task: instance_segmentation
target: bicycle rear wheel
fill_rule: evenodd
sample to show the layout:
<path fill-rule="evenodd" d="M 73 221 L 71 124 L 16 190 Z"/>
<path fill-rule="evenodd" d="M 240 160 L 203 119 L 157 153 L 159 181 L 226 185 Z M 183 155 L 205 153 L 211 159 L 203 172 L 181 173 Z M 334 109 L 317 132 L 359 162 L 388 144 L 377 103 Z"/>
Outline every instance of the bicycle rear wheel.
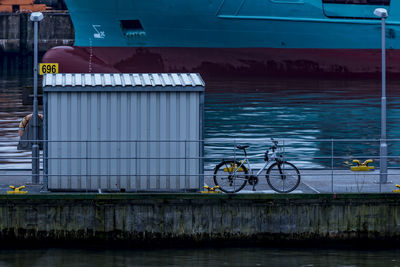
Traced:
<path fill-rule="evenodd" d="M 283 162 L 279 163 L 276 162 L 270 166 L 267 171 L 266 176 L 267 181 L 270 187 L 274 190 L 280 193 L 287 193 L 291 192 L 297 188 L 300 183 L 300 173 L 298 169 L 291 163 L 287 162 Z"/>
<path fill-rule="evenodd" d="M 248 170 L 244 165 L 240 166 L 240 162 L 232 160 L 228 161 L 223 161 L 216 166 L 214 172 L 214 183 L 219 186 L 222 191 L 226 193 L 234 193 L 239 191 L 244 188 L 247 182 L 247 176 Z"/>

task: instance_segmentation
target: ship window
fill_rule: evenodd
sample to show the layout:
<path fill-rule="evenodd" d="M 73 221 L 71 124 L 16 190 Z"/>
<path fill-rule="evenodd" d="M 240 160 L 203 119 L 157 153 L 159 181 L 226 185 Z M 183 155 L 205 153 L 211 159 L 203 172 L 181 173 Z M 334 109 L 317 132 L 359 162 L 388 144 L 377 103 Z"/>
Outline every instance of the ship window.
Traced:
<path fill-rule="evenodd" d="M 122 31 L 125 37 L 129 39 L 134 38 L 142 38 L 146 36 L 146 32 L 145 32 L 143 27 L 140 21 L 138 20 L 121 20 L 121 25 Z"/>
<path fill-rule="evenodd" d="M 128 31 L 130 30 L 143 31 L 143 27 L 140 21 L 138 20 L 121 20 L 121 25 L 123 29 L 123 30 Z"/>
<path fill-rule="evenodd" d="M 390 0 L 323 0 L 323 3 L 336 4 L 352 4 L 369 5 L 382 5 L 389 6 L 390 4 Z"/>

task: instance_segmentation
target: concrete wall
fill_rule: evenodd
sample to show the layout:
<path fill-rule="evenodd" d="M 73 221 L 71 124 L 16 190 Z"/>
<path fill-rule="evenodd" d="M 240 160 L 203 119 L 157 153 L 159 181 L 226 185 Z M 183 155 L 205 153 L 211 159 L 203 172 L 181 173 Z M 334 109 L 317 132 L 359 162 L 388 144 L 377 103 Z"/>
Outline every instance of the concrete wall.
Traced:
<path fill-rule="evenodd" d="M 21 16 L 17 15 L 6 15 L 0 14 L 0 53 L 5 52 L 18 53 L 20 49 L 20 24 Z"/>
<path fill-rule="evenodd" d="M 0 14 L 0 55 L 7 53 L 27 54 L 33 52 L 33 23 L 29 19 L 29 14 L 23 13 L 21 14 Z M 40 52 L 44 52 L 55 46 L 68 45 L 72 45 L 74 41 L 74 29 L 68 13 L 60 13 L 44 12 L 44 20 L 39 25 L 39 48 Z"/>
<path fill-rule="evenodd" d="M 135 242 L 169 240 L 197 242 L 216 240 L 248 242 L 258 242 L 265 243 L 285 240 L 296 241 L 314 240 L 335 241 L 360 240 L 367 239 L 371 241 L 378 240 L 400 241 L 400 195 L 272 195 L 216 195 L 182 194 L 178 195 L 166 194 L 105 194 L 71 195 L 43 194 L 45 195 L 0 196 L 0 240 L 79 240 L 126 241 Z"/>

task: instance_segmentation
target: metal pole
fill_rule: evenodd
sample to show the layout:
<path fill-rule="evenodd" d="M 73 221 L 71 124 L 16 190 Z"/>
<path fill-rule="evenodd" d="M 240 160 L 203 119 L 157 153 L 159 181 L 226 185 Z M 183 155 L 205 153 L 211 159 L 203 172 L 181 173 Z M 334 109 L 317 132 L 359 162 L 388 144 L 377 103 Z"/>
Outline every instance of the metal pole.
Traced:
<path fill-rule="evenodd" d="M 387 117 L 386 112 L 386 55 L 385 32 L 385 25 L 386 17 L 382 16 L 382 31 L 381 35 L 382 43 L 382 86 L 381 109 L 381 131 L 380 154 L 380 183 L 387 183 L 387 145 L 386 138 L 387 140 L 386 133 L 386 121 Z"/>
<path fill-rule="evenodd" d="M 42 189 L 43 193 L 48 191 L 48 147 L 47 128 L 47 120 L 46 115 L 48 110 L 47 107 L 47 95 L 43 94 L 43 108 L 44 112 L 43 129 L 43 141 L 44 139 L 43 143 L 43 156 L 42 154 L 43 162 L 43 185 Z"/>
<path fill-rule="evenodd" d="M 335 140 L 331 139 L 331 192 L 334 193 L 334 141 Z"/>
<path fill-rule="evenodd" d="M 39 184 L 39 156 L 38 133 L 38 98 L 37 94 L 38 58 L 38 21 L 34 21 L 34 89 L 33 112 L 32 120 L 33 124 L 33 134 L 32 157 L 32 184 Z"/>

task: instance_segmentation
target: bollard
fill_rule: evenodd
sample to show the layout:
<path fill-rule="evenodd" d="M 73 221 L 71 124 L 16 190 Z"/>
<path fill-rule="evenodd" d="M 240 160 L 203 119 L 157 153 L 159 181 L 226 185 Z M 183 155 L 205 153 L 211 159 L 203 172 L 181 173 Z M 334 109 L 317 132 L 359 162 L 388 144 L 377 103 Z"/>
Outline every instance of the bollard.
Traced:
<path fill-rule="evenodd" d="M 12 191 L 7 191 L 7 194 L 27 194 L 28 192 L 29 191 L 24 191 L 20 190 L 25 188 L 25 186 L 21 186 L 16 188 L 15 186 L 10 186 L 12 185 L 8 186 L 12 189 L 15 189 Z"/>
<path fill-rule="evenodd" d="M 353 160 L 353 164 L 354 163 L 358 164 L 355 166 L 351 166 L 350 169 L 351 171 L 360 172 L 367 172 L 375 169 L 374 166 L 370 166 L 367 164 L 372 163 L 373 163 L 373 160 L 371 159 L 367 159 L 362 163 L 358 160 Z M 366 177 L 364 173 L 362 183 L 361 187 L 359 184 L 359 179 L 358 174 L 355 174 L 355 182 L 357 186 L 357 190 L 360 192 L 361 192 L 364 186 Z"/>
<path fill-rule="evenodd" d="M 220 189 L 219 191 L 220 187 L 220 186 L 211 187 L 207 186 L 204 186 L 205 190 L 206 189 L 205 191 L 201 191 L 202 194 L 206 194 L 221 193 Z"/>

